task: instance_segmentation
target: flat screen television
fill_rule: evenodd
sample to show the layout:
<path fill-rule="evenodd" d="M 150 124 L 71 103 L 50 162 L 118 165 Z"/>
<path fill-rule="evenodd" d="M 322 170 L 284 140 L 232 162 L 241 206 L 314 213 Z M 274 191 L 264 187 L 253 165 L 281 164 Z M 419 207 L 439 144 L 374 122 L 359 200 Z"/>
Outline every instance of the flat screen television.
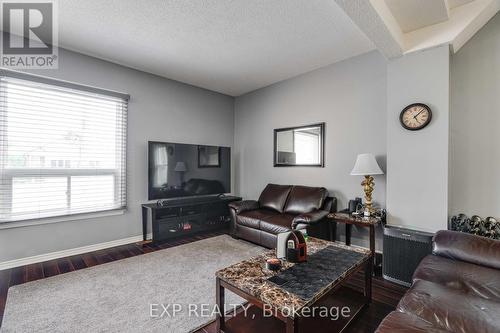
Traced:
<path fill-rule="evenodd" d="M 231 192 L 231 162 L 230 148 L 227 147 L 148 141 L 148 159 L 149 163 L 148 176 L 148 200 L 221 194 Z"/>

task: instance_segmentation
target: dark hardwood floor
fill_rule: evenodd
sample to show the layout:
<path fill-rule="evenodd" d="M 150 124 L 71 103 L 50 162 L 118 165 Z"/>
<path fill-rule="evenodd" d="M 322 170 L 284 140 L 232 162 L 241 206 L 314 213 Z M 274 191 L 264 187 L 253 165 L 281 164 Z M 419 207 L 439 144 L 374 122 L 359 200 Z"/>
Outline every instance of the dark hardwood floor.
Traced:
<path fill-rule="evenodd" d="M 144 244 L 135 243 L 87 253 L 19 267 L 0 271 L 0 328 L 2 323 L 8 288 L 12 286 L 40 279 L 118 260 L 164 249 L 223 234 L 226 231 L 218 231 L 186 238 L 170 240 L 156 245 L 149 243 Z M 373 332 L 380 322 L 396 305 L 406 290 L 404 287 L 385 281 L 381 276 L 375 276 L 373 280 L 373 302 L 348 328 L 345 332 L 351 333 L 356 332 Z M 346 286 L 356 290 L 362 290 L 364 279 L 362 272 L 349 280 Z M 195 333 L 210 333 L 215 332 L 215 323 L 209 323 Z"/>

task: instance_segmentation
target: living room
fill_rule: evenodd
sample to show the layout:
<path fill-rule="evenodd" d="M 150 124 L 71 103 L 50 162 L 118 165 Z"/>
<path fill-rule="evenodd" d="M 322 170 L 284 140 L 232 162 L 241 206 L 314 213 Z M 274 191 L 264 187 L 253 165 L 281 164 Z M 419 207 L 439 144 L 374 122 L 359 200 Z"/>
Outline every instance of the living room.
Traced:
<path fill-rule="evenodd" d="M 500 332 L 500 206 L 499 149 L 495 139 L 500 120 L 500 0 L 396 0 L 148 1 L 44 1 L 38 2 L 2 1 L 2 66 L 0 73 L 0 332 L 313 332 Z"/>

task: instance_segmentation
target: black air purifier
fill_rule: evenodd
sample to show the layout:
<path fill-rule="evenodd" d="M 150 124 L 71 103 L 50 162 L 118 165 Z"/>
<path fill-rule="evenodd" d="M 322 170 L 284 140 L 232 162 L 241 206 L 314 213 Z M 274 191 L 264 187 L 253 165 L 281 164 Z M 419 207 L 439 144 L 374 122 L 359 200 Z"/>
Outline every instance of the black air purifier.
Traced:
<path fill-rule="evenodd" d="M 388 280 L 406 286 L 410 286 L 412 282 L 412 277 L 415 270 L 421 260 L 432 252 L 432 240 L 433 234 L 429 233 L 396 227 L 387 226 L 384 228 L 383 251 L 383 277 Z"/>

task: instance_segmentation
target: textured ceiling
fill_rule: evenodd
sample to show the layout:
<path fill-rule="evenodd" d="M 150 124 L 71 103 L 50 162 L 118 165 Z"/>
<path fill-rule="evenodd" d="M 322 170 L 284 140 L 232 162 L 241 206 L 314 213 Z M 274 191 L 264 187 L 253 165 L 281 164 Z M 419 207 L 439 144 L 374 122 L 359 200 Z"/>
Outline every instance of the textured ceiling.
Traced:
<path fill-rule="evenodd" d="M 404 51 L 404 37 L 399 25 L 391 13 L 384 0 L 374 0 L 370 1 L 364 0 L 335 0 L 338 5 L 343 9 L 358 26 L 370 39 L 381 53 L 388 58 L 393 58 L 401 56 Z M 391 23 L 383 18 L 393 19 Z M 380 15 L 382 11 L 386 15 Z"/>
<path fill-rule="evenodd" d="M 137 0 L 65 0 L 59 2 L 59 45 L 65 48 L 194 85 L 235 96 L 260 88 L 284 79 L 375 49 L 373 44 L 332 0 L 194 0 L 190 1 L 158 0 L 141 1 Z"/>

